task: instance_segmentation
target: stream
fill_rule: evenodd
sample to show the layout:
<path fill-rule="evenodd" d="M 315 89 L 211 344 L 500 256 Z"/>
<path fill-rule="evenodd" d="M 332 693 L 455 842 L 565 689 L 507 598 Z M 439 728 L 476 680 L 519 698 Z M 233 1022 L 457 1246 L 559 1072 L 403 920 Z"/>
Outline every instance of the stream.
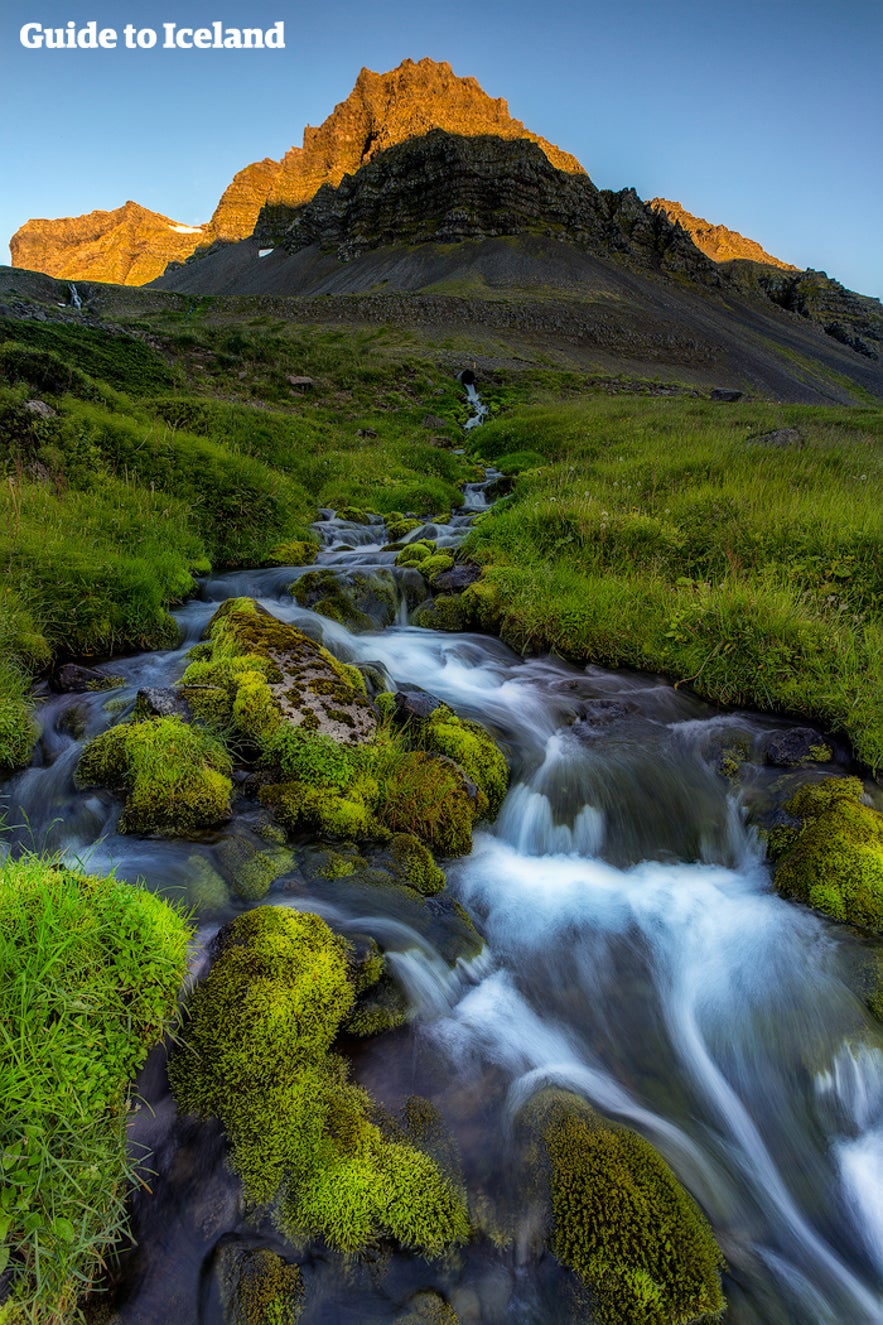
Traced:
<path fill-rule="evenodd" d="M 408 1000 L 411 1020 L 398 1031 L 346 1044 L 355 1077 L 394 1113 L 415 1092 L 434 1101 L 452 1134 L 483 1234 L 456 1256 L 438 1265 L 397 1253 L 349 1267 L 320 1247 L 301 1260 L 306 1286 L 304 1325 L 388 1325 L 428 1286 L 444 1294 L 464 1325 L 555 1325 L 572 1320 L 567 1276 L 543 1247 L 535 1209 L 519 1201 L 516 1113 L 531 1094 L 549 1083 L 566 1087 L 651 1140 L 709 1217 L 728 1265 L 724 1281 L 730 1325 L 878 1325 L 883 1318 L 883 1034 L 853 990 L 865 940 L 775 895 L 759 840 L 747 827 L 738 795 L 717 770 L 722 749 L 739 741 L 756 750 L 785 721 L 717 710 L 655 677 L 575 667 L 550 657 L 523 659 L 492 637 L 423 630 L 407 624 L 420 576 L 394 566 L 383 524 L 349 525 L 328 512 L 315 527 L 324 542 L 316 566 L 380 576 L 396 586 L 399 607 L 386 628 L 359 634 L 297 605 L 288 585 L 315 567 L 243 571 L 210 577 L 178 612 L 182 647 L 111 661 L 100 669 L 123 678 L 122 689 L 41 697 L 42 736 L 33 764 L 0 787 L 11 847 L 37 845 L 191 903 L 194 857 L 215 864 L 227 836 L 254 835 L 254 803 L 241 796 L 232 823 L 191 842 L 119 835 L 119 802 L 103 790 L 76 790 L 72 778 L 83 741 L 130 714 L 138 688 L 173 685 L 220 601 L 246 594 L 322 641 L 337 658 L 379 669 L 390 689 L 422 688 L 491 729 L 510 760 L 512 786 L 497 822 L 476 831 L 472 855 L 446 864 L 448 884 L 487 941 L 483 953 L 450 967 L 428 939 L 348 878 L 313 887 L 301 877 L 277 880 L 265 901 L 318 912 L 343 934 L 375 936 Z M 132 1143 L 151 1149 L 152 1193 L 136 1191 L 132 1216 L 137 1246 L 122 1257 L 113 1303 L 119 1325 L 223 1325 L 214 1255 L 227 1242 L 286 1249 L 272 1225 L 249 1222 L 217 1127 L 176 1118 L 159 1052 L 142 1072 Z M 453 547 L 485 503 L 484 484 L 471 484 L 453 521 L 409 533 Z M 235 900 L 200 917 L 192 966 L 221 923 L 250 904 Z M 493 1237 L 504 1214 L 514 1237 Z"/>

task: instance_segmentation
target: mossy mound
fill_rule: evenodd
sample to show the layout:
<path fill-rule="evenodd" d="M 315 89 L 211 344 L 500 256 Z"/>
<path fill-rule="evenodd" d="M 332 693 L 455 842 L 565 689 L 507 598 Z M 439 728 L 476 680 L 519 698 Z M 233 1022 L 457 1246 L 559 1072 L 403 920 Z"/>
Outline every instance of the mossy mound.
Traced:
<path fill-rule="evenodd" d="M 229 1244 L 220 1249 L 218 1256 L 218 1271 L 221 1283 L 225 1325 L 295 1325 L 302 1315 L 304 1291 L 303 1279 L 298 1265 L 286 1263 L 279 1255 L 268 1248 L 245 1249 Z"/>
<path fill-rule="evenodd" d="M 437 552 L 420 561 L 418 568 L 431 584 L 437 576 L 452 569 L 454 565 L 454 557 L 446 552 Z"/>
<path fill-rule="evenodd" d="M 218 824 L 230 817 L 231 759 L 219 741 L 208 731 L 188 725 L 175 716 L 116 725 L 86 744 L 75 773 L 79 786 L 103 785 L 125 796 L 125 806 L 118 825 L 121 832 L 157 833 L 168 836 L 189 836 L 193 831 Z"/>
<path fill-rule="evenodd" d="M 864 790 L 858 778 L 833 778 L 802 787 L 786 805 L 786 811 L 798 821 L 797 827 L 775 828 L 770 835 L 770 852 L 778 858 L 773 879 L 781 895 L 804 902 L 834 918 L 879 931 L 883 926 L 883 815 L 859 802 Z"/>
<path fill-rule="evenodd" d="M 438 866 L 428 848 L 417 838 L 410 834 L 400 833 L 393 836 L 388 849 L 394 868 L 407 883 L 423 895 L 433 895 L 441 891 L 445 886 L 446 881 L 444 873 Z"/>
<path fill-rule="evenodd" d="M 339 1251 L 354 1252 L 381 1235 L 431 1256 L 467 1237 L 468 1221 L 462 1197 L 429 1157 L 407 1144 L 385 1138 L 370 1119 L 373 1106 L 368 1094 L 348 1081 L 346 1062 L 330 1048 L 355 999 L 344 942 L 317 916 L 284 908 L 261 907 L 241 915 L 219 934 L 215 965 L 189 998 L 186 1036 L 169 1061 L 169 1075 L 180 1109 L 221 1119 L 230 1142 L 232 1163 L 242 1180 L 246 1198 L 259 1206 L 272 1205 L 273 1218 L 286 1237 L 298 1244 L 319 1236 Z"/>
<path fill-rule="evenodd" d="M 436 544 L 431 540 L 417 540 L 408 544 L 397 554 L 395 564 L 404 567 L 414 567 L 421 568 L 421 564 L 436 552 Z"/>
<path fill-rule="evenodd" d="M 263 565 L 267 567 L 284 566 L 301 566 L 311 564 L 315 561 L 318 551 L 318 547 L 314 542 L 303 540 L 291 540 L 278 544 L 267 553 L 263 560 Z"/>
<path fill-rule="evenodd" d="M 409 715 L 404 725 L 410 742 L 421 749 L 447 757 L 460 766 L 486 799 L 486 811 L 490 817 L 496 817 L 508 788 L 508 768 L 505 757 L 488 732 L 478 723 L 458 716 L 447 704 L 439 703 L 437 707 L 425 717 Z M 394 696 L 388 694 L 377 697 L 377 705 L 382 713 L 394 715 Z"/>
<path fill-rule="evenodd" d="M 433 1290 L 422 1290 L 414 1295 L 409 1301 L 405 1310 L 396 1317 L 392 1325 L 459 1325 L 459 1318 L 453 1308 L 440 1294 Z"/>
<path fill-rule="evenodd" d="M 396 513 L 389 513 L 385 518 L 385 523 L 388 534 L 391 541 L 399 542 L 425 522 L 415 517 L 403 516 Z"/>
<path fill-rule="evenodd" d="M 426 601 L 417 608 L 412 619 L 413 624 L 422 628 L 454 632 L 467 631 L 473 624 L 472 614 L 469 609 L 469 605 L 464 603 L 462 595 L 440 595 Z"/>
<path fill-rule="evenodd" d="M 234 895 L 244 900 L 254 901 L 264 897 L 274 881 L 293 869 L 295 861 L 293 853 L 283 847 L 260 848 L 243 836 L 226 837 L 218 848 L 219 863 L 229 881 L 230 887 Z"/>
<path fill-rule="evenodd" d="M 199 718 L 231 730 L 232 735 L 260 753 L 282 724 L 332 736 L 337 741 L 354 744 L 371 737 L 376 729 L 376 717 L 365 693 L 364 681 L 358 669 L 339 662 L 328 651 L 293 626 L 280 621 L 252 600 L 244 598 L 225 601 L 209 622 L 207 647 L 199 646 L 182 680 L 182 692 Z"/>
<path fill-rule="evenodd" d="M 350 572 L 344 576 L 327 567 L 306 574 L 293 582 L 290 588 L 292 594 L 301 605 L 342 624 L 355 631 L 371 630 L 391 624 L 395 618 L 398 602 L 398 597 L 393 576 L 388 570 Z"/>
<path fill-rule="evenodd" d="M 722 1259 L 711 1230 L 696 1205 L 652 1146 L 633 1131 L 603 1118 L 580 1099 L 565 1092 L 546 1091 L 534 1100 L 528 1110 L 529 1123 L 540 1137 L 548 1163 L 553 1216 L 553 1250 L 558 1260 L 576 1273 L 592 1292 L 595 1320 L 601 1325 L 680 1325 L 717 1319 L 724 1306 L 719 1279 Z"/>

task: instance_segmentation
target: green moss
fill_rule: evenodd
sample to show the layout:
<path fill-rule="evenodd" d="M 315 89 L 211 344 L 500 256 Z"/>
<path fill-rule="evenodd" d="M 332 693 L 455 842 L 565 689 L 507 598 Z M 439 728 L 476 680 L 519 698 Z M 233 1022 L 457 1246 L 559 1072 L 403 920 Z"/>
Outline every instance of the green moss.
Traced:
<path fill-rule="evenodd" d="M 384 518 L 390 540 L 398 542 L 415 529 L 420 527 L 423 521 L 412 517 L 396 517 L 392 513 Z"/>
<path fill-rule="evenodd" d="M 229 906 L 229 895 L 227 886 L 224 880 L 202 855 L 193 855 L 187 859 L 187 901 L 198 917 L 202 918 L 223 912 Z"/>
<path fill-rule="evenodd" d="M 449 761 L 422 751 L 404 751 L 391 748 L 377 753 L 375 772 L 379 783 L 378 820 L 393 832 L 417 836 L 433 851 L 446 856 L 465 855 L 471 850 L 473 824 L 488 805 L 481 793 L 476 801 L 471 800 L 461 770 Z"/>
<path fill-rule="evenodd" d="M 437 576 L 452 569 L 454 565 L 454 560 L 453 556 L 443 552 L 439 552 L 428 557 L 420 562 L 418 568 L 431 584 Z"/>
<path fill-rule="evenodd" d="M 406 998 L 395 981 L 385 973 L 375 984 L 360 996 L 354 1008 L 347 1018 L 343 1028 L 349 1034 L 362 1038 L 366 1038 L 396 1029 L 406 1022 L 409 1009 Z"/>
<path fill-rule="evenodd" d="M 352 595 L 333 571 L 325 567 L 308 573 L 291 583 L 291 593 L 300 604 L 354 630 L 371 630 L 374 624 L 371 617 L 357 607 Z"/>
<path fill-rule="evenodd" d="M 6 1323 L 75 1321 L 77 1297 L 103 1272 L 105 1255 L 125 1225 L 124 1195 L 133 1164 L 125 1149 L 129 1085 L 152 1047 L 176 1019 L 178 991 L 185 972 L 189 929 L 179 913 L 149 891 L 109 878 L 93 877 L 43 857 L 26 856 L 0 864 L 0 1022 L 7 1047 L 0 1057 L 0 1146 L 4 1172 L 0 1250 L 14 1253 L 3 1260 L 4 1282 L 0 1316 Z"/>
<path fill-rule="evenodd" d="M 236 896 L 244 900 L 255 901 L 263 897 L 276 879 L 291 871 L 294 866 L 294 855 L 284 847 L 258 848 L 245 837 L 226 837 L 218 848 L 218 856 L 221 866 L 229 880 L 231 889 Z"/>
<path fill-rule="evenodd" d="M 488 732 L 478 723 L 459 717 L 443 702 L 425 719 L 411 719 L 408 728 L 409 738 L 422 748 L 448 757 L 461 767 L 487 799 L 487 811 L 492 818 L 497 815 L 508 787 L 508 767 L 504 756 Z"/>
<path fill-rule="evenodd" d="M 24 673 L 7 661 L 0 659 L 0 771 L 18 767 L 28 763 L 38 735 L 38 728 L 32 717 L 27 697 L 28 684 Z"/>
<path fill-rule="evenodd" d="M 575 1272 L 592 1291 L 598 1325 L 683 1325 L 717 1315 L 724 1307 L 719 1280 L 722 1259 L 706 1220 L 653 1147 L 633 1131 L 604 1119 L 577 1097 L 561 1092 L 545 1092 L 530 1106 L 530 1122 L 539 1131 L 549 1164 L 553 1218 L 553 1246 L 556 1258 Z"/>
<path fill-rule="evenodd" d="M 397 554 L 395 564 L 404 567 L 418 567 L 434 553 L 436 546 L 432 540 L 418 540 L 407 545 Z"/>
<path fill-rule="evenodd" d="M 222 1248 L 219 1254 L 222 1289 L 225 1302 L 224 1325 L 295 1325 L 302 1313 L 304 1292 L 303 1279 L 298 1265 L 288 1263 L 269 1248 L 243 1249 L 229 1245 Z"/>
<path fill-rule="evenodd" d="M 785 808 L 801 821 L 798 830 L 773 831 L 771 846 L 778 859 L 773 880 L 782 895 L 807 903 L 833 918 L 877 930 L 883 929 L 883 816 L 859 802 L 864 788 L 857 778 L 834 778 L 802 787 Z"/>
<path fill-rule="evenodd" d="M 116 725 L 86 744 L 75 773 L 79 786 L 104 785 L 125 795 L 125 806 L 118 825 L 122 832 L 158 833 L 169 836 L 186 836 L 198 829 L 216 824 L 229 817 L 232 785 L 229 775 L 232 762 L 223 747 L 207 731 L 189 726 L 176 716 Z"/>
<path fill-rule="evenodd" d="M 310 564 L 315 561 L 318 551 L 318 546 L 312 542 L 301 540 L 290 540 L 274 546 L 266 555 L 263 562 L 264 566 L 300 566 Z"/>
<path fill-rule="evenodd" d="M 459 1325 L 459 1318 L 454 1310 L 441 1295 L 433 1290 L 424 1290 L 415 1294 L 408 1304 L 407 1309 L 395 1318 L 393 1325 Z"/>
<path fill-rule="evenodd" d="M 420 605 L 412 616 L 412 623 L 422 628 L 455 632 L 468 630 L 473 623 L 468 604 L 464 603 L 462 595 L 440 595 Z"/>
<path fill-rule="evenodd" d="M 389 844 L 389 851 L 397 868 L 408 884 L 424 895 L 432 895 L 440 891 L 445 887 L 446 879 L 444 873 L 437 865 L 429 849 L 418 838 L 409 834 L 399 833 L 394 835 Z"/>
<path fill-rule="evenodd" d="M 260 908 L 247 912 L 221 932 L 218 960 L 189 1000 L 185 1044 L 173 1053 L 168 1067 L 173 1090 L 181 1110 L 220 1117 L 231 1144 L 231 1156 L 248 1200 L 262 1206 L 273 1202 L 273 1218 L 295 1244 L 321 1235 L 334 1248 L 352 1252 L 383 1233 L 426 1254 L 436 1254 L 467 1236 L 468 1226 L 463 1200 L 430 1159 L 412 1147 L 386 1140 L 369 1118 L 370 1097 L 347 1080 L 345 1061 L 329 1050 L 354 1001 L 345 944 L 316 916 L 283 908 Z"/>

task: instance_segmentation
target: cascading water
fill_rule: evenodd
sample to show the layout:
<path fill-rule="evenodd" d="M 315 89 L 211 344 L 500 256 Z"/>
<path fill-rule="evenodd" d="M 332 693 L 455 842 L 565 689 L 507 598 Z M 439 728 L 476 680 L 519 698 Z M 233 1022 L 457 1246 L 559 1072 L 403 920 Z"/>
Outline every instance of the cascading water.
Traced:
<path fill-rule="evenodd" d="M 496 825 L 476 834 L 473 854 L 448 866 L 449 885 L 488 939 L 482 956 L 451 967 L 390 902 L 340 879 L 320 890 L 286 880 L 266 900 L 318 911 L 343 933 L 375 937 L 411 1007 L 409 1025 L 351 1048 L 356 1074 L 391 1110 L 416 1091 L 434 1099 L 455 1135 L 479 1224 L 486 1209 L 508 1210 L 514 1237 L 498 1250 L 492 1220 L 457 1262 L 434 1270 L 393 1255 L 382 1274 L 365 1263 L 341 1276 L 339 1260 L 314 1249 L 306 1262 L 306 1322 L 393 1321 L 414 1289 L 429 1281 L 442 1288 L 463 1322 L 543 1324 L 569 1320 L 562 1275 L 541 1248 L 535 1211 L 518 1203 L 516 1114 L 532 1093 L 548 1084 L 563 1086 L 641 1132 L 658 1148 L 707 1212 L 728 1263 L 726 1287 L 731 1325 L 873 1325 L 883 1319 L 883 1036 L 852 991 L 851 973 L 862 952 L 858 937 L 775 895 L 762 854 L 715 762 L 727 741 L 758 742 L 769 724 L 747 714 L 725 715 L 653 678 L 576 668 L 550 658 L 523 660 L 494 638 L 421 630 L 407 625 L 407 576 L 393 561 L 381 524 L 353 525 L 326 513 L 318 565 L 345 576 L 356 570 L 388 575 L 400 592 L 394 626 L 359 635 L 296 604 L 289 583 L 312 568 L 238 572 L 214 578 L 177 614 L 186 645 L 107 664 L 126 684 L 108 693 L 47 697 L 41 712 L 44 734 L 35 764 L 2 788 L 11 841 L 44 844 L 185 899 L 196 859 L 213 861 L 226 835 L 171 842 L 121 836 L 112 797 L 72 785 L 81 740 L 128 713 L 138 687 L 172 684 L 220 599 L 245 593 L 319 638 L 340 658 L 377 669 L 393 688 L 418 685 L 491 728 L 509 755 L 513 784 Z M 128 1258 L 115 1312 L 121 1325 L 173 1319 L 185 1325 L 221 1325 L 220 1304 L 209 1272 L 215 1247 L 228 1238 L 281 1246 L 271 1227 L 249 1225 L 216 1128 L 175 1119 L 158 1057 L 139 1083 L 154 1112 L 139 1114 L 134 1139 L 153 1148 L 153 1194 L 136 1198 L 134 1217 L 139 1246 Z M 465 510 L 450 524 L 414 530 L 450 547 L 483 504 L 483 485 L 469 485 Z M 197 949 L 226 917 L 221 913 L 202 926 Z M 247 816 L 226 832 L 249 832 Z"/>

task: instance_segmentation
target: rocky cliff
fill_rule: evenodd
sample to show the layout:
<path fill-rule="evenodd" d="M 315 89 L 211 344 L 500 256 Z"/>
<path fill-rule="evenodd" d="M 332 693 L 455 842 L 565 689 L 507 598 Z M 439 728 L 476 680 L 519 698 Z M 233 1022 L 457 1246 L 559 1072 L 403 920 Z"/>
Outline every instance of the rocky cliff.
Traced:
<path fill-rule="evenodd" d="M 756 242 L 722 225 L 716 225 L 695 216 L 682 207 L 680 203 L 654 197 L 648 205 L 655 210 L 663 212 L 672 222 L 681 226 L 689 235 L 698 248 L 713 261 L 720 263 L 738 259 L 748 260 L 788 271 L 795 271 L 799 269 L 769 254 Z"/>
<path fill-rule="evenodd" d="M 437 129 L 384 150 L 353 175 L 345 175 L 336 188 L 326 183 L 293 214 L 280 245 L 291 254 L 315 245 L 345 262 L 384 245 L 447 243 L 533 233 L 562 239 L 594 253 L 616 254 L 638 267 L 683 271 L 696 280 L 717 283 L 716 272 L 683 231 L 643 203 L 632 190 L 600 192 L 585 173 L 557 169 L 540 145 L 528 139 L 510 140 L 494 135 L 464 136 Z"/>
<path fill-rule="evenodd" d="M 158 277 L 170 262 L 183 260 L 203 239 L 203 228 L 184 225 L 129 200 L 123 206 L 111 211 L 96 211 L 73 218 L 28 220 L 9 241 L 13 266 L 38 271 L 61 278 L 141 285 Z"/>
<path fill-rule="evenodd" d="M 417 62 L 406 60 L 397 68 L 381 75 L 363 68 L 351 93 L 318 128 L 306 127 L 302 147 L 294 147 L 279 161 L 267 157 L 240 170 L 222 196 L 207 226 L 188 228 L 130 202 L 113 212 L 95 212 L 76 218 L 28 221 L 10 241 L 13 265 L 67 278 L 142 284 L 159 276 L 168 262 L 183 260 L 199 246 L 251 236 L 263 208 L 262 233 L 279 234 L 292 219 L 293 209 L 309 200 L 323 184 L 335 185 L 390 146 L 437 127 L 463 135 L 494 134 L 505 139 L 527 139 L 537 144 L 554 166 L 566 172 L 584 174 L 578 160 L 537 136 L 510 116 L 505 99 L 488 97 L 474 78 L 456 76 L 448 63 L 423 59 Z"/>

